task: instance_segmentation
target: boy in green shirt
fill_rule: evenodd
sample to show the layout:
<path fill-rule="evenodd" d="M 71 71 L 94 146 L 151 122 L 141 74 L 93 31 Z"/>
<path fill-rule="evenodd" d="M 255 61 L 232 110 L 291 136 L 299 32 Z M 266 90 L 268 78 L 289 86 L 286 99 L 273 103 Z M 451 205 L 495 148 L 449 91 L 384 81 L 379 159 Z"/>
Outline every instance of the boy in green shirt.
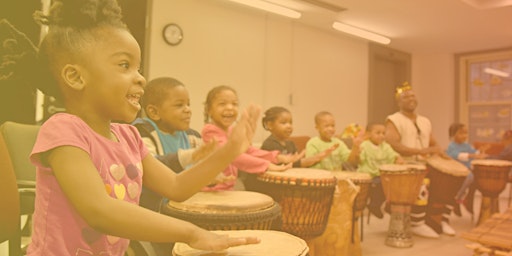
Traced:
<path fill-rule="evenodd" d="M 380 176 L 380 171 L 379 166 L 383 164 L 396 164 L 403 163 L 404 161 L 397 152 L 393 150 L 389 144 L 385 142 L 385 133 L 386 129 L 384 124 L 374 123 L 368 125 L 366 132 L 367 140 L 363 141 L 360 145 L 359 163 L 357 172 L 368 173 L 372 176 L 372 183 L 369 194 L 370 200 L 368 207 L 370 212 L 378 218 L 382 218 L 383 214 L 381 210 L 381 206 L 385 200 L 385 196 L 382 187 Z"/>

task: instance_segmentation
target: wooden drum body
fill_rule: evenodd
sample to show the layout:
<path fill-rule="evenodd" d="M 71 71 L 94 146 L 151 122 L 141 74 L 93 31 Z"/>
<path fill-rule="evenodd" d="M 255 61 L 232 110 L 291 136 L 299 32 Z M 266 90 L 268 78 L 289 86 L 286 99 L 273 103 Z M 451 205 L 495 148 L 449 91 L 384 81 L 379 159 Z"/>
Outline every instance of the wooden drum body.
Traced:
<path fill-rule="evenodd" d="M 164 214 L 193 223 L 207 230 L 236 230 L 253 229 L 266 230 L 275 228 L 279 228 L 281 210 L 279 205 L 270 197 L 264 194 L 247 191 L 216 191 L 214 192 L 199 192 L 184 202 L 177 202 L 171 201 L 160 211 Z"/>
<path fill-rule="evenodd" d="M 337 185 L 334 194 L 331 208 L 326 228 L 322 235 L 306 241 L 309 247 L 311 256 L 334 256 L 339 255 L 362 256 L 360 239 L 353 239 L 359 237 L 356 229 L 358 225 L 354 225 L 354 219 L 353 215 L 354 211 L 355 199 L 359 193 L 360 187 L 355 185 L 353 182 L 345 177 L 341 178 L 338 175 L 340 171 L 334 171 L 333 173 L 337 178 Z"/>
<path fill-rule="evenodd" d="M 445 205 L 454 205 L 456 195 L 470 171 L 465 165 L 451 158 L 447 159 L 436 155 L 427 159 L 427 176 L 430 180 L 429 191 L 429 198 L 427 206 L 427 216 L 426 220 L 428 225 L 434 229 L 438 233 L 442 233 L 441 223 L 443 218 L 443 213 L 445 209 Z"/>
<path fill-rule="evenodd" d="M 372 181 L 371 175 L 367 173 L 363 173 L 350 171 L 333 171 L 333 173 L 338 180 L 342 179 L 346 179 L 359 186 L 360 190 L 355 199 L 354 204 L 354 208 L 355 218 L 361 217 L 362 212 L 366 207 L 369 194 L 369 191 Z"/>
<path fill-rule="evenodd" d="M 388 164 L 390 165 L 380 165 L 381 180 L 385 196 L 387 200 L 391 205 L 391 217 L 385 244 L 394 247 L 404 248 L 413 246 L 412 235 L 410 229 L 410 213 L 411 207 L 415 202 L 426 174 L 426 167 L 422 165 L 411 164 L 403 165 Z"/>
<path fill-rule="evenodd" d="M 478 225 L 487 219 L 493 214 L 499 212 L 499 203 L 498 196 L 505 188 L 508 181 L 508 175 L 512 166 L 512 162 L 504 160 L 479 159 L 471 161 L 474 177 L 474 181 L 477 188 L 482 194 L 482 200 L 480 214 L 478 221 Z"/>
<path fill-rule="evenodd" d="M 433 201 L 444 204 L 454 204 L 454 198 L 470 171 L 465 165 L 453 159 L 446 159 L 439 156 L 431 156 L 427 161 L 427 168 L 428 172 L 427 176 L 430 180 L 429 193 L 429 202 Z"/>
<path fill-rule="evenodd" d="M 320 235 L 324 232 L 327 222 L 331 206 L 336 183 L 336 179 L 331 172 L 323 170 L 303 168 L 293 168 L 283 172 L 267 172 L 247 179 L 245 183 L 246 189 L 266 194 L 270 196 L 281 206 L 282 216 L 282 230 L 305 239 L 315 237 Z"/>
<path fill-rule="evenodd" d="M 221 234 L 227 234 L 233 237 L 244 237 L 251 236 L 260 238 L 261 242 L 258 244 L 247 245 L 229 248 L 229 249 L 219 252 L 210 252 L 193 249 L 183 243 L 176 243 L 173 249 L 173 256 L 243 256 L 264 256 L 268 255 L 291 256 L 307 256 L 309 249 L 304 240 L 295 236 L 283 232 L 267 230 L 234 230 L 230 231 L 212 231 Z"/>

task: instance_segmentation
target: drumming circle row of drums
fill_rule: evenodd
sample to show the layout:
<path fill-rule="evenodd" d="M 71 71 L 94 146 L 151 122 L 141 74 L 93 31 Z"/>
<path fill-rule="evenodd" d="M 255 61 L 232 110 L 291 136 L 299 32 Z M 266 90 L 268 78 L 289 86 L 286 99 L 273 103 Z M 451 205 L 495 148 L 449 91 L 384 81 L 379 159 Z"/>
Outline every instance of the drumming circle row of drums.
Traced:
<path fill-rule="evenodd" d="M 261 244 L 231 248 L 222 255 L 323 255 L 361 255 L 360 245 L 363 230 L 361 215 L 366 206 L 371 178 L 368 174 L 344 171 L 329 171 L 307 168 L 293 168 L 283 172 L 267 172 L 263 174 L 249 176 L 245 182 L 246 191 L 234 191 L 200 192 L 184 202 L 169 202 L 162 212 L 168 215 L 188 221 L 209 230 L 237 235 L 255 235 L 261 238 Z M 386 199 L 390 206 L 390 220 L 385 244 L 394 247 L 411 247 L 413 243 L 410 227 L 410 211 L 422 192 L 429 194 L 427 212 L 429 225 L 440 228 L 444 205 L 454 203 L 454 196 L 469 172 L 465 166 L 454 160 L 435 156 L 429 158 L 423 163 L 413 163 L 402 165 L 391 164 L 380 166 L 381 180 Z M 497 211 L 496 198 L 506 185 L 508 172 L 512 165 L 510 161 L 494 160 L 474 160 L 473 164 L 476 186 L 483 194 L 479 223 Z M 177 243 L 173 250 L 173 255 L 180 256 L 205 255 L 190 248 L 183 244 Z M 359 240 L 357 220 L 361 221 L 361 239 Z M 428 183 L 428 192 L 423 190 Z"/>
<path fill-rule="evenodd" d="M 352 172 L 336 172 L 307 168 L 293 168 L 283 172 L 267 172 L 263 174 L 249 176 L 245 182 L 246 191 L 230 191 L 200 192 L 183 202 L 170 202 L 160 211 L 164 214 L 188 221 L 206 229 L 235 236 L 258 236 L 262 241 L 258 244 L 230 248 L 219 254 L 210 254 L 193 249 L 182 243 L 175 244 L 172 255 L 179 256 L 206 255 L 272 255 L 293 256 L 306 255 L 310 256 L 319 255 L 323 256 L 334 255 L 361 255 L 358 236 L 354 234 L 354 222 L 366 205 L 366 199 L 371 179 L 369 175 Z M 357 200 L 361 196 L 365 198 Z"/>
<path fill-rule="evenodd" d="M 427 217 L 426 222 L 438 233 L 442 233 L 441 224 L 445 205 L 454 204 L 454 197 L 470 171 L 467 167 L 454 159 L 432 156 L 423 163 L 416 163 L 401 165 L 384 165 L 380 166 L 381 179 L 384 193 L 390 205 L 391 214 L 387 237 L 385 243 L 390 246 L 397 247 L 411 247 L 413 242 L 410 230 L 410 215 L 411 206 L 421 199 L 420 194 L 425 191 L 428 202 L 426 207 Z M 499 213 L 498 196 L 505 188 L 512 162 L 503 160 L 480 159 L 471 161 L 476 187 L 482 194 L 482 203 L 480 207 L 480 214 L 477 225 L 479 225 L 495 213 Z M 428 183 L 428 190 L 424 189 Z"/>

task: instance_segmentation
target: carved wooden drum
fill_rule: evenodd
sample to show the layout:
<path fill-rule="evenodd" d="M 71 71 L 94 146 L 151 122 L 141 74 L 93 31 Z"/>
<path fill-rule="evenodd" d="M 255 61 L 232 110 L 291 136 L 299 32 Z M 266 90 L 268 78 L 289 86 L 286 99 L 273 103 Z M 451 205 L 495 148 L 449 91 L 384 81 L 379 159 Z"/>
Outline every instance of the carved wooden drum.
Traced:
<path fill-rule="evenodd" d="M 512 162 L 504 160 L 486 159 L 476 159 L 471 162 L 474 176 L 474 181 L 477 188 L 482 194 L 481 208 L 477 224 L 479 225 L 493 214 L 499 212 L 499 201 L 498 196 L 505 188 L 508 181 L 508 175 L 512 166 Z"/>
<path fill-rule="evenodd" d="M 413 246 L 412 235 L 410 229 L 410 213 L 411 207 L 415 202 L 421 187 L 424 178 L 426 174 L 426 166 L 417 164 L 408 164 L 402 165 L 388 164 L 379 166 L 381 176 L 381 180 L 385 196 L 390 205 L 391 214 L 389 227 L 385 244 L 394 247 L 404 248 Z"/>
<path fill-rule="evenodd" d="M 193 223 L 208 230 L 232 230 L 253 229 L 266 230 L 275 228 L 279 228 L 281 210 L 280 207 L 270 196 L 260 193 L 248 191 L 217 191 L 213 192 L 198 192 L 187 200 L 183 202 L 177 202 L 171 201 L 160 211 L 164 214 Z"/>
<path fill-rule="evenodd" d="M 315 237 L 321 235 L 325 229 L 330 211 L 333 196 L 336 184 L 336 179 L 331 172 L 323 170 L 307 168 L 293 168 L 283 172 L 268 172 L 252 177 L 246 180 L 246 189 L 267 194 L 273 198 L 281 206 L 282 214 L 282 230 L 305 239 Z"/>

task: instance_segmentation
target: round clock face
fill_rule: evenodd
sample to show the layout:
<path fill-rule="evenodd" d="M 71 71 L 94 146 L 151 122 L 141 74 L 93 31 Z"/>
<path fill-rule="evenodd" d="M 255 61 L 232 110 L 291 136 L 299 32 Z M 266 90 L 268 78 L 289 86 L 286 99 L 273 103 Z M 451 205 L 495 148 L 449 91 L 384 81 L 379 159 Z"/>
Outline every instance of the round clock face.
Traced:
<path fill-rule="evenodd" d="M 176 24 L 172 23 L 167 25 L 166 25 L 163 30 L 163 37 L 166 43 L 170 45 L 178 45 L 183 39 L 183 33 L 182 29 Z"/>

